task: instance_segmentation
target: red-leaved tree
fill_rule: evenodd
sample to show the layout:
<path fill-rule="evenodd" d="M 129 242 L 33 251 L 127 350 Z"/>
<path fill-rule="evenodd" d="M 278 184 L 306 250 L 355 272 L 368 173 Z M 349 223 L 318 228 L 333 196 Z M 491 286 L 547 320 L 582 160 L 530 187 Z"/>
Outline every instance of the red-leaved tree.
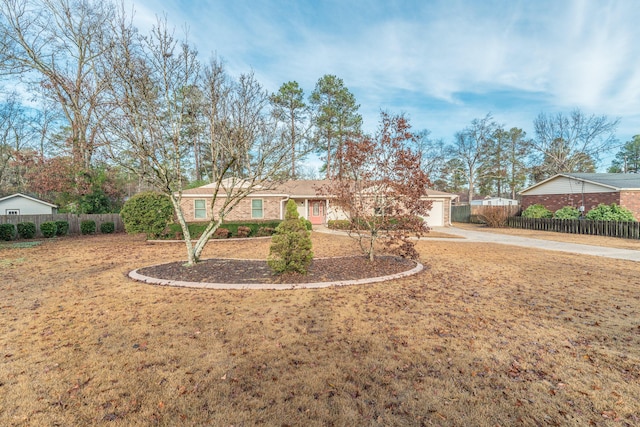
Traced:
<path fill-rule="evenodd" d="M 430 182 L 428 177 L 421 167 L 421 156 L 411 148 L 416 142 L 418 136 L 410 131 L 411 126 L 403 115 L 392 116 L 382 111 L 378 130 L 373 137 L 360 134 L 346 140 L 344 149 L 340 155 L 343 166 L 342 174 L 320 189 L 321 193 L 330 197 L 331 203 L 342 211 L 350 222 L 349 235 L 357 240 L 364 253 L 373 261 L 376 242 L 380 239 L 385 245 L 389 252 L 412 258 L 418 257 L 413 242 L 408 238 L 420 236 L 429 230 L 422 217 L 427 216 L 431 207 L 431 202 L 425 199 Z"/>

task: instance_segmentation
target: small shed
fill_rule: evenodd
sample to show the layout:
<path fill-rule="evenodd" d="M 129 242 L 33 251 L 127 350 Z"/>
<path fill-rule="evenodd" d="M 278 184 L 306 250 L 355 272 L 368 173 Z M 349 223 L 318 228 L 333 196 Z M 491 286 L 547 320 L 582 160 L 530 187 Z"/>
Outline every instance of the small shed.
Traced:
<path fill-rule="evenodd" d="M 471 206 L 516 206 L 519 204 L 518 200 L 506 198 L 498 197 L 487 197 L 483 199 L 472 200 L 470 203 Z"/>
<path fill-rule="evenodd" d="M 53 204 L 19 193 L 17 193 L 1 198 L 0 199 L 0 215 L 30 215 L 53 214 L 57 213 L 57 206 Z"/>

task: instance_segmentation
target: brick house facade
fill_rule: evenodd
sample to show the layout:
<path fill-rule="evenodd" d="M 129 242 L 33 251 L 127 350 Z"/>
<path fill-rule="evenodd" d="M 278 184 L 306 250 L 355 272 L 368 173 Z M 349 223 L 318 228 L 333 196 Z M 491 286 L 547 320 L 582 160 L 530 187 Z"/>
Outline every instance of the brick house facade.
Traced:
<path fill-rule="evenodd" d="M 633 174 L 575 173 L 577 174 L 559 174 L 526 189 L 521 192 L 521 204 L 523 210 L 534 204 L 540 204 L 553 212 L 566 206 L 578 207 L 583 206 L 586 213 L 600 204 L 616 204 L 630 210 L 636 219 L 640 219 L 640 176 Z"/>
<path fill-rule="evenodd" d="M 243 200 L 226 216 L 225 221 L 284 220 L 286 202 L 292 198 L 298 206 L 298 212 L 300 216 L 309 220 L 314 224 L 326 224 L 329 219 L 347 219 L 343 212 L 332 205 L 330 196 L 321 195 L 320 188 L 329 182 L 323 180 L 297 180 L 282 183 L 273 188 L 266 189 L 258 188 Z M 204 186 L 183 191 L 181 206 L 187 222 L 209 221 L 212 217 L 212 212 L 217 212 L 223 201 L 218 200 L 212 211 L 211 204 L 213 188 L 210 184 Z M 445 226 L 451 224 L 451 204 L 456 195 L 437 191 L 429 190 L 427 199 L 432 201 L 432 210 L 427 220 L 428 226 Z"/>

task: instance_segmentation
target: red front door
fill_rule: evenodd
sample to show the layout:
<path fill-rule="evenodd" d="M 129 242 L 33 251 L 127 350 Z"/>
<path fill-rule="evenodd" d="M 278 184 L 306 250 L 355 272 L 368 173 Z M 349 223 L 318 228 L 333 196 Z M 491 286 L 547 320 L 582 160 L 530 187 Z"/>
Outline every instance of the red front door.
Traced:
<path fill-rule="evenodd" d="M 313 200 L 309 202 L 309 210 L 308 217 L 310 222 L 315 225 L 323 224 L 325 216 L 325 201 L 319 200 Z"/>

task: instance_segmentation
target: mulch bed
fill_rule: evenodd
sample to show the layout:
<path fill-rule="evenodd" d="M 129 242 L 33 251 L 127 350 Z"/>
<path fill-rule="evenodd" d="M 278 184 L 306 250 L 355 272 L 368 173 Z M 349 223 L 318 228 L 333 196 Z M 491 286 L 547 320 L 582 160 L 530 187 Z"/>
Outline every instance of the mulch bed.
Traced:
<path fill-rule="evenodd" d="M 416 266 L 416 262 L 398 257 L 384 256 L 378 256 L 372 263 L 366 257 L 342 257 L 314 259 L 306 275 L 296 274 L 275 275 L 265 261 L 257 260 L 215 259 L 203 260 L 194 266 L 186 267 L 183 262 L 176 262 L 142 268 L 137 272 L 146 276 L 160 279 L 192 282 L 242 284 L 269 283 L 306 283 L 329 282 L 352 280 L 391 275 L 409 270 Z"/>

